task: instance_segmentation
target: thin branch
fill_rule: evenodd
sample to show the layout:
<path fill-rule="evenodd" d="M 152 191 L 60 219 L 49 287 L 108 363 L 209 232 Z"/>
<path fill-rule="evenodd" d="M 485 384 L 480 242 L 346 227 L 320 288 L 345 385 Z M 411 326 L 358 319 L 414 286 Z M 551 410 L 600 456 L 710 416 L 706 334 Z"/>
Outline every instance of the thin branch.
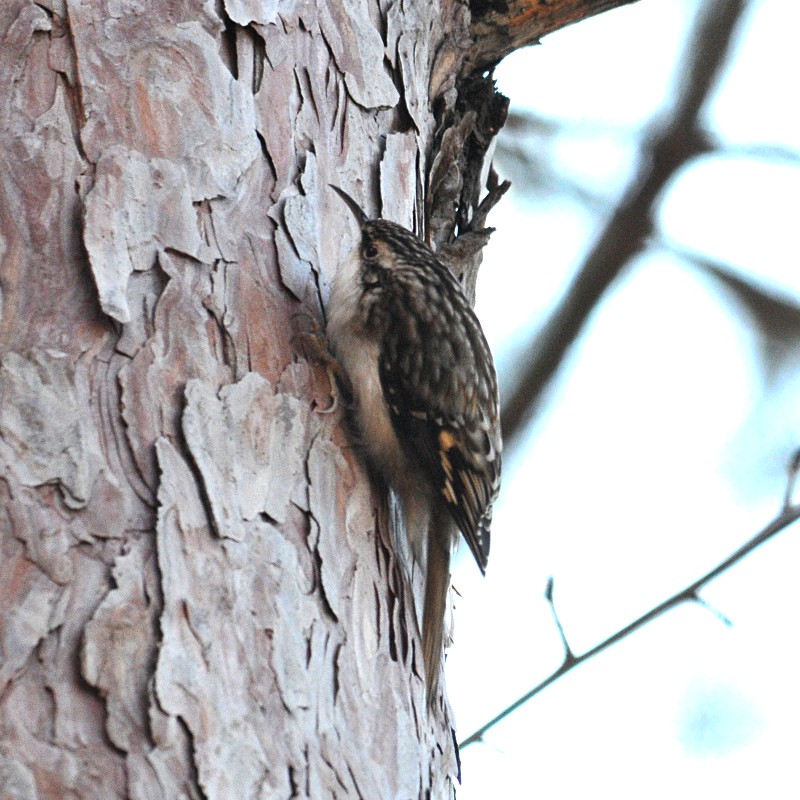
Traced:
<path fill-rule="evenodd" d="M 784 511 L 790 508 L 800 472 L 800 448 L 794 454 L 790 462 L 788 469 L 788 478 L 783 507 Z"/>
<path fill-rule="evenodd" d="M 552 603 L 552 583 L 548 582 L 549 600 L 565 649 L 564 660 L 558 669 L 461 742 L 458 746 L 462 749 L 481 740 L 488 731 L 546 688 L 571 670 L 620 641 L 661 615 L 683 603 L 696 602 L 709 607 L 698 594 L 705 585 L 734 565 L 755 549 L 800 518 L 800 504 L 791 505 L 787 502 L 777 517 L 729 557 L 697 580 L 581 655 L 575 656 L 569 647 Z M 790 486 L 796 476 L 795 471 L 790 477 Z M 727 618 L 718 614 L 727 625 Z M 800 465 L 800 455 L 794 461 Z"/>
<path fill-rule="evenodd" d="M 731 265 L 716 261 L 665 239 L 654 239 L 652 244 L 661 247 L 711 279 L 746 315 L 749 321 L 749 328 L 760 351 L 759 363 L 765 388 L 774 387 L 776 380 L 796 369 L 800 339 L 800 304 L 776 286 L 743 274 L 741 270 Z"/>
<path fill-rule="evenodd" d="M 756 143 L 740 145 L 720 144 L 717 150 L 720 157 L 727 158 L 745 158 L 783 166 L 797 166 L 800 161 L 800 153 L 795 149 L 779 144 Z"/>
<path fill-rule="evenodd" d="M 678 61 L 686 75 L 677 97 L 661 124 L 654 130 L 637 175 L 561 301 L 552 314 L 533 344 L 531 358 L 503 407 L 502 426 L 506 443 L 510 446 L 538 405 L 545 389 L 598 302 L 629 261 L 641 250 L 652 231 L 652 211 L 662 190 L 678 169 L 698 155 L 709 150 L 710 145 L 699 126 L 698 115 L 703 104 L 714 87 L 727 59 L 737 24 L 747 4 L 746 0 L 714 0 L 706 3 L 688 43 L 686 55 Z"/>
<path fill-rule="evenodd" d="M 562 667 L 567 664 L 572 664 L 576 658 L 569 644 L 562 624 L 556 610 L 553 596 L 554 580 L 552 576 L 548 580 L 545 592 L 545 598 L 548 603 L 564 649 L 564 658 Z"/>
<path fill-rule="evenodd" d="M 654 237 L 650 244 L 659 247 L 712 277 L 726 288 L 755 315 L 764 319 L 759 327 L 781 330 L 788 328 L 797 328 L 800 317 L 800 303 L 776 286 L 749 276 L 744 276 L 741 269 L 731 264 L 713 259 L 702 253 L 683 246 L 664 237 Z"/>

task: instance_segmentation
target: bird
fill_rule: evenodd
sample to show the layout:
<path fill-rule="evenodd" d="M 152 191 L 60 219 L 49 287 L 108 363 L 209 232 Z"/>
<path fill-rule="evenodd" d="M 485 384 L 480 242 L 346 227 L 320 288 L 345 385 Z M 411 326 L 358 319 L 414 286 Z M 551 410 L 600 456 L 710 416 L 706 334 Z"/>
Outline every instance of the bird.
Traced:
<path fill-rule="evenodd" d="M 460 530 L 483 575 L 489 556 L 492 507 L 500 488 L 502 446 L 497 379 L 492 355 L 480 324 L 460 284 L 451 271 L 421 238 L 397 223 L 381 219 L 371 220 L 345 190 L 332 186 L 358 222 L 361 239 L 348 257 L 338 265 L 326 308 L 328 344 L 349 383 L 356 432 L 369 464 L 398 496 L 414 560 L 425 566 L 422 644 L 427 706 L 431 708 L 437 695 L 443 654 L 444 619 L 450 582 L 451 554 Z"/>

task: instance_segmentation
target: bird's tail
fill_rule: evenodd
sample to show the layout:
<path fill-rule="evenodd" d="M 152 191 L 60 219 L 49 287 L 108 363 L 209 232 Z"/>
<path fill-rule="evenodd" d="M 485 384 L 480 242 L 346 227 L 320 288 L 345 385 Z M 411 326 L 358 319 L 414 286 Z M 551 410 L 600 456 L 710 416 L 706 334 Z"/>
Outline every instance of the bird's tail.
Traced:
<path fill-rule="evenodd" d="M 438 692 L 442 667 L 444 627 L 444 620 L 450 580 L 450 566 L 453 522 L 446 510 L 442 509 L 439 513 L 433 513 L 427 538 L 427 556 L 422 633 L 427 707 L 431 708 Z"/>

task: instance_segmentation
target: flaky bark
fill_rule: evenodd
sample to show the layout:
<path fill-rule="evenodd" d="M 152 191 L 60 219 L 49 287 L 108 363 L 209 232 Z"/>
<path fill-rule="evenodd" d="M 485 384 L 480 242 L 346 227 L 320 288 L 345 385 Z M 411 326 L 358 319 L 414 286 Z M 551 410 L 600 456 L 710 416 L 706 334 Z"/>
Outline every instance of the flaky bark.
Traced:
<path fill-rule="evenodd" d="M 367 6 L 356 3 L 173 2 L 7 1 L 0 5 L 0 465 L 0 796 L 35 798 L 447 797 L 458 770 L 451 719 L 445 700 L 426 716 L 417 622 L 406 572 L 390 541 L 387 506 L 349 445 L 341 414 L 316 414 L 331 392 L 325 372 L 299 356 L 295 334 L 323 316 L 330 279 L 355 234 L 326 184 L 342 185 L 372 212 L 416 228 L 440 248 L 466 233 L 452 249 L 471 284 L 486 235 L 476 208 L 494 138 L 507 108 L 487 78 L 469 74 L 472 20 L 460 3 Z"/>

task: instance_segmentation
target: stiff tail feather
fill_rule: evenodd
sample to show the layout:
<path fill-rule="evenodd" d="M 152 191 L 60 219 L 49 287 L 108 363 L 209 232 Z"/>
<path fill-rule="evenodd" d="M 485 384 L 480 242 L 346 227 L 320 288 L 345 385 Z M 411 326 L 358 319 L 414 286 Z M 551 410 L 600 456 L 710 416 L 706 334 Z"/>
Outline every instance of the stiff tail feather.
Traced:
<path fill-rule="evenodd" d="M 423 641 L 423 655 L 427 706 L 431 709 L 438 692 L 442 666 L 443 650 L 444 620 L 450 580 L 451 538 L 452 523 L 446 510 L 443 514 L 434 514 L 427 540 L 427 556 L 422 637 Z"/>

